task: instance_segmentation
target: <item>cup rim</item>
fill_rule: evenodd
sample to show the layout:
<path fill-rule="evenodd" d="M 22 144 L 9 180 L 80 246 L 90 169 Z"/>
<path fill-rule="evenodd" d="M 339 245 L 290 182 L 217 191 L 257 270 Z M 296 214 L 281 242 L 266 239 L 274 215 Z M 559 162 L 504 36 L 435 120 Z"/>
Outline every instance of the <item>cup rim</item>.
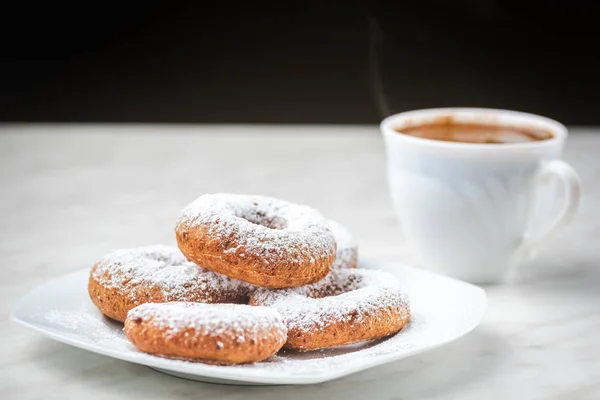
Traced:
<path fill-rule="evenodd" d="M 380 129 L 385 138 L 436 149 L 449 149 L 499 151 L 506 151 L 518 149 L 540 149 L 554 146 L 563 142 L 569 134 L 565 125 L 555 120 L 540 115 L 512 110 L 489 108 L 455 107 L 443 107 L 441 108 L 432 108 L 407 111 L 391 115 L 382 120 L 380 124 Z M 434 118 L 438 116 L 443 116 L 456 114 L 496 117 L 505 117 L 521 119 L 525 124 L 527 120 L 534 124 L 541 125 L 552 132 L 553 138 L 539 141 L 495 144 L 486 143 L 453 142 L 410 136 L 393 128 L 409 118 Z"/>

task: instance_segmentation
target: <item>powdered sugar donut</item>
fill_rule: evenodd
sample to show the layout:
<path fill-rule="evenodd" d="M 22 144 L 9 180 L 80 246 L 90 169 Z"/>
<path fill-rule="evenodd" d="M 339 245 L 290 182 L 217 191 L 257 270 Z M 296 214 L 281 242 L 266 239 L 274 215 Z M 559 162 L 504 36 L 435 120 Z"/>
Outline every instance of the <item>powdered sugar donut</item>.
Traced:
<path fill-rule="evenodd" d="M 328 224 L 336 240 L 337 247 L 335 260 L 331 267 L 332 270 L 344 268 L 356 268 L 358 261 L 358 247 L 356 242 L 346 227 L 335 221 L 329 219 Z"/>
<path fill-rule="evenodd" d="M 168 357 L 222 364 L 233 364 L 255 362 L 263 360 L 277 352 L 285 342 L 287 331 L 281 315 L 273 309 L 265 307 L 253 307 L 246 305 L 185 303 L 174 302 L 158 304 L 143 304 L 129 311 L 124 328 L 125 334 L 138 349 L 144 352 Z"/>
<path fill-rule="evenodd" d="M 358 269 L 341 269 L 332 271 L 327 277 L 318 283 L 290 289 L 280 290 L 259 289 L 251 295 L 250 304 L 271 307 L 279 311 L 284 317 L 288 330 L 287 343 L 283 346 L 288 348 L 308 350 L 348 344 L 385 337 L 397 332 L 409 321 L 410 313 L 408 298 L 399 287 L 398 281 L 391 274 L 381 271 Z"/>
<path fill-rule="evenodd" d="M 323 216 L 314 209 L 267 197 L 226 194 L 208 194 L 200 197 L 185 208 L 177 222 L 176 235 L 179 248 L 190 261 L 224 275 L 260 286 L 271 288 L 288 288 L 315 282 L 327 275 L 335 258 L 336 250 L 335 239 Z"/>
<path fill-rule="evenodd" d="M 105 315 L 121 322 L 125 320 L 128 311 L 136 306 L 146 303 L 160 303 L 174 301 L 181 301 L 211 303 L 246 303 L 252 286 L 205 269 L 187 261 L 177 248 L 165 246 L 151 246 L 115 251 L 105 256 L 92 268 L 88 285 L 88 292 L 93 302 Z"/>

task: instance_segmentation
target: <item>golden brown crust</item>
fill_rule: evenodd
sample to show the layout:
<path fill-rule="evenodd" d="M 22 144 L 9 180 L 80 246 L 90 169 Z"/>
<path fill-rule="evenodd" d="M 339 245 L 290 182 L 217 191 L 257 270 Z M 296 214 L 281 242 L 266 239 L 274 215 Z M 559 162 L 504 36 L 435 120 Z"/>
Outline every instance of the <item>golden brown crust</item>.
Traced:
<path fill-rule="evenodd" d="M 289 288 L 316 282 L 324 278 L 328 273 L 335 258 L 335 246 L 321 258 L 315 258 L 314 254 L 310 248 L 303 248 L 289 249 L 300 255 L 294 259 L 282 257 L 270 261 L 265 257 L 246 251 L 242 244 L 232 243 L 236 238 L 232 237 L 231 240 L 217 240 L 211 233 L 211 227 L 200 224 L 191 225 L 185 221 L 180 221 L 176 228 L 176 235 L 178 246 L 188 260 L 218 273 L 259 286 L 269 288 Z M 236 252 L 226 252 L 231 248 L 235 248 Z"/>
<path fill-rule="evenodd" d="M 88 292 L 92 301 L 101 312 L 108 317 L 121 322 L 124 322 L 128 311 L 141 303 L 137 304 L 131 297 L 121 293 L 116 289 L 103 286 L 96 280 L 91 275 L 88 284 Z"/>
<path fill-rule="evenodd" d="M 237 292 L 226 292 L 220 293 L 209 290 L 211 289 L 194 292 L 189 292 L 185 298 L 179 298 L 171 296 L 166 296 L 159 287 L 146 283 L 141 284 L 130 287 L 129 290 L 122 290 L 109 287 L 100 283 L 92 276 L 90 276 L 88 287 L 89 294 L 92 301 L 103 314 L 117 321 L 124 322 L 126 318 L 128 311 L 139 305 L 147 303 L 163 303 L 173 301 L 183 301 L 215 304 L 220 303 L 247 304 L 248 300 L 248 294 Z"/>
<path fill-rule="evenodd" d="M 336 321 L 323 328 L 307 332 L 297 328 L 289 329 L 287 342 L 284 346 L 285 348 L 306 350 L 312 350 L 329 347 L 352 344 L 363 341 L 377 339 L 389 336 L 401 330 L 410 321 L 410 313 L 404 310 L 395 309 L 387 310 L 382 309 L 365 315 L 360 321 L 354 320 L 350 314 L 347 322 Z"/>
<path fill-rule="evenodd" d="M 381 271 L 358 269 L 341 269 L 333 271 L 323 280 L 314 284 L 296 288 L 281 290 L 258 289 L 251 296 L 249 305 L 273 307 L 283 315 L 288 329 L 288 337 L 285 348 L 309 350 L 355 343 L 361 341 L 377 339 L 388 336 L 401 330 L 410 320 L 410 311 L 409 300 L 399 287 L 396 279 L 388 273 Z"/>
<path fill-rule="evenodd" d="M 224 365 L 259 362 L 275 354 L 284 344 L 286 336 L 286 330 L 280 317 L 275 323 L 261 324 L 251 327 L 237 329 L 234 334 L 229 330 L 206 331 L 192 324 L 174 329 L 170 325 L 155 321 L 155 318 L 144 318 L 131 314 L 125 321 L 124 332 L 131 342 L 141 351 L 152 354 L 166 357 L 196 361 L 212 364 Z M 161 310 L 161 317 L 170 311 Z"/>
<path fill-rule="evenodd" d="M 152 354 L 173 358 L 192 360 L 221 365 L 248 363 L 261 361 L 276 353 L 282 346 L 284 341 L 273 338 L 262 340 L 258 342 L 252 341 L 241 343 L 226 336 L 197 336 L 192 328 L 182 330 L 173 336 L 167 336 L 167 330 L 139 320 L 126 320 L 124 332 L 130 341 L 141 351 Z"/>
<path fill-rule="evenodd" d="M 106 316 L 121 322 L 125 320 L 128 311 L 141 304 L 180 301 L 207 303 L 231 303 L 246 304 L 251 286 L 214 273 L 187 262 L 182 254 L 175 247 L 151 246 L 141 248 L 120 250 L 107 255 L 92 267 L 88 284 L 88 292 L 92 301 Z"/>

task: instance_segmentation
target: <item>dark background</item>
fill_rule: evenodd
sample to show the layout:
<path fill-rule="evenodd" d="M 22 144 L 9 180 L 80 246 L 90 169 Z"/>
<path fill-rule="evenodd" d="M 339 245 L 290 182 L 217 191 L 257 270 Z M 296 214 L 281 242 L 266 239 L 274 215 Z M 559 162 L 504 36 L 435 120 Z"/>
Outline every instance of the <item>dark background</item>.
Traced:
<path fill-rule="evenodd" d="M 438 106 L 477 106 L 515 109 L 547 115 L 569 124 L 600 124 L 598 70 L 598 12 L 582 1 L 457 0 L 449 1 L 334 1 L 215 3 L 172 1 L 147 1 L 141 4 L 109 2 L 40 5 L 28 1 L 1 6 L 0 121 L 264 122 L 319 123 L 373 123 L 391 112 Z"/>

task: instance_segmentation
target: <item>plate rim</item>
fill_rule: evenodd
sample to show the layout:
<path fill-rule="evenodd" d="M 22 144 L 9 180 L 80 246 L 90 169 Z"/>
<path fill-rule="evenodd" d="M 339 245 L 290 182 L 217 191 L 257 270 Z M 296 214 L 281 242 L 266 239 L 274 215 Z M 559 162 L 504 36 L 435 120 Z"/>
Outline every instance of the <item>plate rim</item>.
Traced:
<path fill-rule="evenodd" d="M 11 320 L 42 335 L 51 339 L 74 347 L 117 359 L 142 365 L 153 368 L 164 369 L 190 375 L 228 380 L 234 382 L 279 385 L 297 385 L 322 383 L 343 377 L 435 349 L 453 342 L 466 335 L 480 325 L 487 312 L 488 301 L 486 292 L 483 288 L 457 279 L 441 275 L 421 268 L 417 268 L 404 263 L 370 260 L 361 261 L 361 265 L 370 268 L 399 267 L 416 271 L 420 274 L 426 274 L 434 277 L 470 287 L 480 299 L 476 310 L 477 316 L 471 324 L 453 335 L 428 346 L 414 348 L 388 354 L 383 354 L 373 359 L 346 369 L 333 370 L 325 374 L 309 375 L 270 376 L 249 374 L 235 369 L 207 369 L 200 374 L 191 372 L 185 368 L 185 364 L 164 364 L 165 359 L 159 357 L 153 358 L 145 358 L 146 354 L 128 353 L 103 347 L 58 333 L 42 325 L 31 323 L 20 318 L 17 314 L 20 305 L 31 295 L 43 287 L 64 279 L 70 276 L 89 272 L 89 268 L 79 270 L 64 274 L 42 283 L 30 289 L 15 302 L 11 308 L 10 316 Z"/>

